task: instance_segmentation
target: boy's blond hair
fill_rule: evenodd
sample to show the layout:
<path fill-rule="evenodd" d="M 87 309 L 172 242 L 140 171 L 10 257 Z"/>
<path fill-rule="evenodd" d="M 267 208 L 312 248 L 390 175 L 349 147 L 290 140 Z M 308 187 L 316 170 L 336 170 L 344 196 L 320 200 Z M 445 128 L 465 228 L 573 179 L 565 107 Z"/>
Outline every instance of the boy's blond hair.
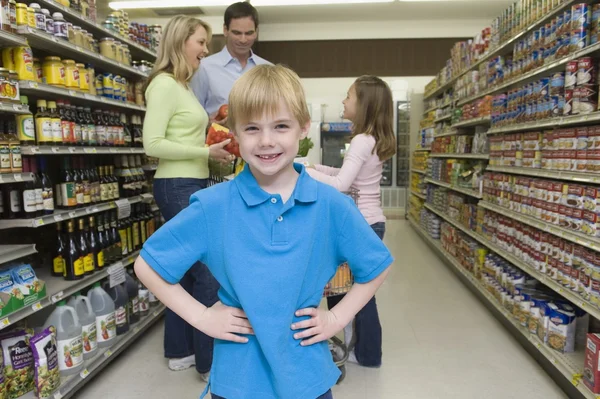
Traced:
<path fill-rule="evenodd" d="M 311 120 L 307 105 L 304 90 L 301 84 L 299 76 L 293 70 L 281 65 L 259 65 L 242 75 L 235 83 L 230 93 L 229 98 L 228 125 L 235 132 L 237 124 L 245 124 L 251 120 L 261 118 L 265 112 L 272 116 L 276 114 L 282 101 L 286 104 L 290 112 L 298 121 L 301 127 L 305 125 Z"/>

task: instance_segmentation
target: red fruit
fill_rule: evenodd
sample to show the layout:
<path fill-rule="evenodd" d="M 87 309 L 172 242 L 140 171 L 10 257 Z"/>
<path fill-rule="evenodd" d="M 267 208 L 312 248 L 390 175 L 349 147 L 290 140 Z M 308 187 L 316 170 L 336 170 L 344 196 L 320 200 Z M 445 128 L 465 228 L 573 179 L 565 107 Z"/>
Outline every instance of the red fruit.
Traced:
<path fill-rule="evenodd" d="M 228 106 L 227 104 L 223 104 L 219 109 L 215 118 L 216 121 L 220 121 L 228 117 Z"/>

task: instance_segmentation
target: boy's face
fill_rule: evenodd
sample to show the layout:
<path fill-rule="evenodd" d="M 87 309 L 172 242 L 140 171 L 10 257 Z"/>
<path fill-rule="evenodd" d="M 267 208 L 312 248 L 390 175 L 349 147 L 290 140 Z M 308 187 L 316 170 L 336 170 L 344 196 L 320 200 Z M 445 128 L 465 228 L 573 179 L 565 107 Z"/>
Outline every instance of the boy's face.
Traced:
<path fill-rule="evenodd" d="M 264 114 L 260 117 L 243 124 L 236 124 L 235 131 L 239 144 L 241 156 L 249 165 L 253 173 L 266 177 L 279 177 L 282 173 L 293 172 L 293 160 L 297 155 L 299 147 L 299 141 L 307 136 L 310 125 L 310 121 L 303 127 L 289 110 L 286 104 L 282 101 L 277 112 L 273 115 Z"/>

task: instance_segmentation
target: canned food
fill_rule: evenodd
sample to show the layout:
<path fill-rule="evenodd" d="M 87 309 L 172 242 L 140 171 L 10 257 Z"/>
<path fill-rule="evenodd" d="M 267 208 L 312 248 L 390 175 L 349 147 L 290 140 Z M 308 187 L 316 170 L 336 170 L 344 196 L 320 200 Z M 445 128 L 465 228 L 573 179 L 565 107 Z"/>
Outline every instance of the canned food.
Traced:
<path fill-rule="evenodd" d="M 573 111 L 574 89 L 566 89 L 565 92 L 565 104 L 563 110 L 563 115 L 573 115 Z"/>
<path fill-rule="evenodd" d="M 578 114 L 585 114 L 593 112 L 597 110 L 598 106 L 597 91 L 589 87 L 580 87 L 575 89 L 574 98 L 578 100 Z"/>
<path fill-rule="evenodd" d="M 579 51 L 586 47 L 590 45 L 590 36 L 587 29 L 578 29 L 576 30 L 572 30 L 571 35 L 571 44 L 570 48 L 571 52 Z"/>
<path fill-rule="evenodd" d="M 572 6 L 572 17 L 571 26 L 572 30 L 583 29 L 587 29 L 590 27 L 591 19 L 590 6 L 586 3 L 579 3 L 581 4 L 576 4 Z"/>
<path fill-rule="evenodd" d="M 558 72 L 554 74 L 553 74 L 551 78 L 550 89 L 550 95 L 553 96 L 561 96 L 564 94 L 565 84 L 565 72 Z"/>
<path fill-rule="evenodd" d="M 579 64 L 578 61 L 571 61 L 567 63 L 565 77 L 565 89 L 572 89 L 576 86 L 577 82 L 577 76 L 579 68 Z"/>
<path fill-rule="evenodd" d="M 596 65 L 596 61 L 590 57 L 584 57 L 578 60 L 578 69 L 576 83 L 577 81 L 577 86 L 592 86 L 596 85 L 598 72 Z"/>
<path fill-rule="evenodd" d="M 554 117 L 558 117 L 563 115 L 565 103 L 565 97 L 561 95 L 557 95 L 559 96 L 552 96 L 550 101 L 551 107 L 551 116 Z"/>

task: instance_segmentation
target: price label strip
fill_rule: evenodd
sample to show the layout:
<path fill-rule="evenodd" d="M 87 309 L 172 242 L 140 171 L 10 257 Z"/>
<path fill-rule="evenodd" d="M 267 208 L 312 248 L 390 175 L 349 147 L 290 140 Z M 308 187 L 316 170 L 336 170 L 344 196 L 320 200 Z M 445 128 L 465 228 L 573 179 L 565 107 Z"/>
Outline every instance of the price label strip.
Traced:
<path fill-rule="evenodd" d="M 23 178 L 21 174 L 14 174 L 14 180 L 18 182 L 22 182 L 23 180 Z"/>
<path fill-rule="evenodd" d="M 60 391 L 56 392 L 54 395 L 54 399 L 62 399 L 63 397 L 63 396 L 60 392 Z"/>
<path fill-rule="evenodd" d="M 114 202 L 118 209 L 118 218 L 121 219 L 129 217 L 131 213 L 131 203 L 126 199 L 121 199 Z"/>
<path fill-rule="evenodd" d="M 118 263 L 109 267 L 107 271 L 109 275 L 109 279 L 110 289 L 125 282 L 126 280 L 126 276 L 125 269 L 122 263 L 118 261 Z"/>
<path fill-rule="evenodd" d="M 0 328 L 4 328 L 10 326 L 11 324 L 11 322 L 8 317 L 5 318 L 1 320 L 0 321 Z"/>
<path fill-rule="evenodd" d="M 51 301 L 53 304 L 59 302 L 64 296 L 64 292 L 62 291 L 59 292 L 51 296 Z"/>
<path fill-rule="evenodd" d="M 104 354 L 105 359 L 106 358 L 110 357 L 113 353 L 109 348 Z"/>
<path fill-rule="evenodd" d="M 89 375 L 89 371 L 86 369 L 88 368 L 84 369 L 80 374 L 80 376 L 83 380 L 84 379 Z"/>
<path fill-rule="evenodd" d="M 35 313 L 36 312 L 40 310 L 43 309 L 43 304 L 42 306 L 41 302 L 38 302 L 32 305 L 32 309 Z"/>

